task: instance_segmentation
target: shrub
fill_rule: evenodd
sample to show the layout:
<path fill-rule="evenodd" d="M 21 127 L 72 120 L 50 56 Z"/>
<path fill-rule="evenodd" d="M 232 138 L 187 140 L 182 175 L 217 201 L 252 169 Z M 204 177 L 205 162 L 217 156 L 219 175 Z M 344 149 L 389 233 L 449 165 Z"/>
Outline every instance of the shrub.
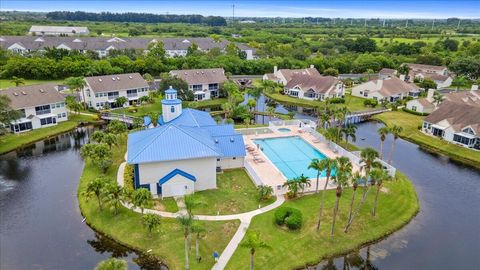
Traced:
<path fill-rule="evenodd" d="M 345 99 L 343 98 L 336 97 L 334 98 L 330 98 L 329 100 L 331 104 L 343 104 L 345 103 Z"/>
<path fill-rule="evenodd" d="M 133 190 L 134 188 L 134 169 L 132 165 L 126 164 L 124 172 L 124 187 L 128 190 Z"/>
<path fill-rule="evenodd" d="M 426 113 L 423 113 L 411 110 L 405 107 L 401 109 L 404 110 L 402 111 L 416 115 L 422 116 L 426 116 L 430 114 Z"/>
<path fill-rule="evenodd" d="M 365 99 L 363 103 L 364 103 L 364 106 L 369 107 L 369 106 L 373 108 L 377 106 L 378 105 L 378 101 L 374 99 Z"/>
<path fill-rule="evenodd" d="M 303 216 L 300 210 L 294 208 L 288 207 L 280 207 L 275 211 L 274 215 L 275 223 L 280 226 L 286 225 L 290 230 L 296 230 L 301 228 L 303 223 Z"/>

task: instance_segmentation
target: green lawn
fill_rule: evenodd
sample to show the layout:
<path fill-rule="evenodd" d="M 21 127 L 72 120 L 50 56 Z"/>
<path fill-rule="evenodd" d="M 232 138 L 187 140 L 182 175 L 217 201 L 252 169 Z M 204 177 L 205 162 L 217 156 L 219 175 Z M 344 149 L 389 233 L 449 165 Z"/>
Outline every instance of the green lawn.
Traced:
<path fill-rule="evenodd" d="M 176 202 L 173 198 L 169 197 L 171 198 L 158 199 L 154 199 L 154 205 L 153 209 L 161 211 L 171 212 L 173 213 L 178 212 L 179 209 Z"/>
<path fill-rule="evenodd" d="M 432 44 L 441 39 L 440 38 L 439 36 L 437 37 L 421 37 L 420 39 L 408 38 L 393 38 L 387 37 L 381 38 L 375 37 L 371 38 L 374 40 L 380 45 L 384 42 L 392 42 L 390 41 L 401 43 L 412 43 L 421 41 L 424 42 Z M 471 41 L 471 42 L 479 38 L 478 34 L 477 36 L 448 36 L 449 39 L 451 39 L 459 41 L 460 43 L 464 41 Z"/>
<path fill-rule="evenodd" d="M 264 206 L 274 202 L 274 198 L 264 202 L 259 203 L 258 198 L 258 191 L 250 178 L 244 169 L 236 169 L 232 170 L 227 170 L 222 174 L 217 174 L 217 189 L 198 192 L 195 193 L 195 196 L 202 204 L 195 209 L 194 214 L 217 215 L 217 210 L 220 215 L 234 214 L 255 210 L 260 206 Z"/>
<path fill-rule="evenodd" d="M 352 189 L 346 189 L 340 200 L 340 208 L 336 224 L 334 237 L 330 237 L 330 232 L 335 194 L 334 190 L 327 191 L 323 221 L 319 234 L 315 229 L 317 220 L 321 194 L 310 195 L 294 200 L 288 201 L 283 205 L 299 209 L 303 213 L 304 225 L 299 231 L 289 231 L 276 225 L 273 220 L 275 210 L 254 217 L 248 231 L 259 231 L 261 239 L 271 246 L 271 250 L 260 249 L 255 252 L 255 269 L 267 269 L 286 270 L 303 268 L 307 265 L 315 264 L 325 258 L 344 253 L 357 248 L 363 244 L 374 241 L 391 233 L 408 223 L 418 211 L 419 207 L 414 187 L 403 175 L 398 174 L 397 181 L 385 184 L 387 192 L 381 192 L 378 203 L 377 216 L 373 218 L 370 213 L 375 192 L 369 192 L 366 203 L 360 212 L 359 218 L 355 220 L 349 232 L 346 235 L 343 231 L 348 215 L 348 209 L 352 193 Z M 239 247 L 236 251 L 225 269 L 247 269 L 249 262 L 249 249 Z M 362 191 L 361 187 L 357 192 L 357 201 L 359 203 Z"/>
<path fill-rule="evenodd" d="M 184 239 L 181 227 L 175 219 L 162 218 L 161 224 L 158 231 L 153 233 L 151 237 L 148 236 L 147 230 L 143 227 L 141 215 L 123 207 L 116 216 L 110 210 L 99 211 L 97 202 L 93 198 L 87 201 L 83 194 L 88 182 L 99 176 L 101 173 L 98 168 L 87 161 L 80 181 L 78 190 L 79 202 L 82 213 L 86 218 L 86 222 L 96 230 L 107 235 L 117 241 L 123 244 L 136 249 L 144 251 L 152 249 L 151 254 L 156 256 L 168 265 L 169 269 L 184 269 L 185 256 L 184 251 Z M 232 237 L 239 225 L 239 221 L 227 221 L 225 222 L 202 222 L 207 231 L 205 236 L 200 242 L 200 250 L 202 258 L 201 263 L 197 263 L 195 259 L 195 250 L 194 245 L 191 245 L 189 256 L 190 256 L 190 269 L 211 269 L 214 263 L 211 254 L 215 251 L 221 252 L 226 246 Z M 119 146 L 114 148 L 114 164 L 107 172 L 106 174 L 113 182 L 119 165 L 122 161 L 126 148 L 125 138 L 123 138 Z"/>
<path fill-rule="evenodd" d="M 433 152 L 437 152 L 446 155 L 455 160 L 480 168 L 480 152 L 472 150 L 452 144 L 440 139 L 423 134 L 418 128 L 422 123 L 424 117 L 415 115 L 401 111 L 393 111 L 384 113 L 374 116 L 374 119 L 381 121 L 388 126 L 395 124 L 403 127 L 403 132 L 401 133 L 401 137 L 412 142 L 417 144 L 426 149 Z"/>
<path fill-rule="evenodd" d="M 281 103 L 305 107 L 312 107 L 316 108 L 326 103 L 322 101 L 317 101 L 301 99 L 288 96 L 277 93 L 270 94 L 263 93 L 268 97 Z M 342 107 L 346 106 L 351 112 L 369 110 L 372 108 L 365 107 L 363 103 L 364 99 L 347 94 L 345 100 L 345 104 L 340 104 L 336 106 Z"/>
<path fill-rule="evenodd" d="M 63 80 L 24 80 L 25 84 L 24 85 L 40 84 L 44 83 L 48 83 L 52 82 L 60 84 L 63 83 Z M 10 88 L 11 87 L 15 87 L 15 84 L 10 80 L 12 79 L 0 79 L 0 89 Z"/>
<path fill-rule="evenodd" d="M 78 126 L 80 122 L 94 122 L 94 120 L 91 116 L 69 114 L 69 120 L 64 122 L 59 123 L 55 126 L 44 128 L 34 130 L 19 134 L 15 134 L 9 133 L 5 135 L 0 136 L 0 154 L 8 152 L 20 147 L 27 145 L 36 141 L 40 140 L 66 132 L 73 129 Z"/>

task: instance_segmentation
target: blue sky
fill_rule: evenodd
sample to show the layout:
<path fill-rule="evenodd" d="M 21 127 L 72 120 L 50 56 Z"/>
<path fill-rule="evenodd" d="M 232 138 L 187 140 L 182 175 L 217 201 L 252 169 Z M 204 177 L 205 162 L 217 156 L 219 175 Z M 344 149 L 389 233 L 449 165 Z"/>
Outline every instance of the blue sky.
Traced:
<path fill-rule="evenodd" d="M 266 17 L 303 17 L 307 16 L 316 17 L 366 18 L 447 18 L 451 17 L 470 18 L 480 18 L 480 0 L 473 1 L 439 0 L 435 1 L 429 0 L 399 0 L 395 1 L 389 0 L 346 1 L 304 0 L 285 0 L 269 1 L 259 0 L 255 1 L 247 0 L 243 1 L 239 0 L 214 1 L 210 0 L 185 1 L 179 0 L 162 1 L 146 0 L 129 1 L 121 0 L 102 1 L 98 0 L 68 1 L 48 1 L 0 0 L 0 10 L 45 11 L 65 10 L 74 11 L 79 10 L 93 12 L 107 11 L 114 12 L 144 12 L 162 14 L 194 14 L 228 16 L 232 15 L 232 4 L 235 4 L 235 16 Z"/>

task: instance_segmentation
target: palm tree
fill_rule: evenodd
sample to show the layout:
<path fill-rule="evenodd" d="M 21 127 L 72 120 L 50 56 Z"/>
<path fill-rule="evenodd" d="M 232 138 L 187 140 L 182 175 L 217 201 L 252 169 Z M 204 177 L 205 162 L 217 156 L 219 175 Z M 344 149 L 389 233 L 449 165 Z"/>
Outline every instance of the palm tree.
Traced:
<path fill-rule="evenodd" d="M 322 194 L 321 202 L 318 221 L 317 224 L 317 232 L 320 228 L 321 220 L 323 212 L 325 197 L 326 191 L 331 174 L 337 167 L 338 166 L 337 161 L 337 160 L 329 158 L 324 158 L 326 159 L 321 160 L 319 166 L 321 170 L 326 172 L 326 180 Z"/>
<path fill-rule="evenodd" d="M 305 187 L 310 187 L 311 185 L 311 183 L 308 177 L 304 176 L 304 174 L 300 174 L 302 175 L 298 177 L 299 186 L 302 188 L 302 193 L 306 192 L 305 191 Z"/>
<path fill-rule="evenodd" d="M 394 141 L 393 141 L 389 157 L 389 164 L 393 164 L 392 163 L 393 154 L 395 149 L 396 144 L 396 140 L 398 139 L 400 134 L 403 130 L 403 128 L 399 126 L 395 125 L 393 125 L 390 129 L 391 134 L 394 136 Z"/>
<path fill-rule="evenodd" d="M 433 96 L 433 103 L 435 103 L 437 107 L 438 107 L 440 103 L 444 100 L 444 96 L 439 93 L 440 92 L 435 92 Z"/>
<path fill-rule="evenodd" d="M 161 224 L 161 218 L 159 215 L 155 214 L 147 214 L 142 216 L 144 226 L 146 226 L 149 232 L 149 237 L 153 236 L 152 235 L 152 231 L 156 228 Z"/>
<path fill-rule="evenodd" d="M 251 231 L 249 232 L 248 232 L 245 239 L 240 245 L 241 247 L 248 248 L 250 251 L 250 270 L 254 270 L 254 257 L 257 250 L 262 249 L 269 249 L 271 248 L 268 244 L 261 240 L 259 232 Z"/>
<path fill-rule="evenodd" d="M 268 106 L 266 110 L 267 114 L 271 117 L 273 117 L 275 114 L 275 107 Z"/>
<path fill-rule="evenodd" d="M 97 177 L 92 181 L 88 182 L 86 189 L 84 193 L 88 200 L 91 196 L 95 196 L 97 199 L 100 211 L 102 211 L 102 197 L 104 193 L 105 184 L 109 181 L 104 177 Z"/>
<path fill-rule="evenodd" d="M 203 235 L 206 231 L 204 227 L 197 221 L 194 221 L 192 226 L 191 227 L 191 231 L 196 235 L 195 242 L 195 247 L 196 259 L 198 260 L 200 259 L 199 246 L 199 240 L 201 239 Z"/>
<path fill-rule="evenodd" d="M 315 192 L 318 193 L 319 185 L 319 178 L 321 174 L 322 170 L 319 159 L 315 158 L 316 159 L 312 159 L 311 163 L 309 164 L 308 169 L 313 169 L 317 171 L 316 182 L 316 187 Z"/>
<path fill-rule="evenodd" d="M 223 103 L 221 106 L 222 110 L 223 110 L 225 115 L 225 119 L 229 118 L 229 117 L 231 114 L 234 108 L 234 105 L 232 103 L 226 102 L 228 103 Z"/>
<path fill-rule="evenodd" d="M 262 185 L 258 186 L 259 195 L 259 199 L 262 200 L 266 200 L 270 199 L 274 192 L 272 187 L 267 185 Z"/>
<path fill-rule="evenodd" d="M 249 107 L 250 111 L 254 111 L 257 103 L 255 99 L 253 98 L 249 98 L 247 102 L 247 106 Z"/>
<path fill-rule="evenodd" d="M 95 270 L 126 270 L 128 269 L 128 265 L 126 260 L 114 258 L 109 258 L 98 263 L 96 267 L 95 266 Z"/>
<path fill-rule="evenodd" d="M 341 196 L 343 191 L 343 187 L 347 185 L 351 174 L 352 168 L 352 164 L 349 159 L 350 158 L 344 157 L 336 157 L 337 165 L 337 169 L 336 174 L 333 179 L 337 185 L 336 192 L 336 198 L 332 224 L 331 229 L 331 235 L 334 236 L 334 229 L 338 212 L 339 204 L 339 200 Z"/>
<path fill-rule="evenodd" d="M 140 188 L 135 190 L 132 195 L 132 203 L 134 207 L 138 207 L 142 210 L 141 211 L 142 216 L 144 212 L 144 208 L 149 207 L 152 203 L 152 195 L 149 190 L 144 188 Z"/>
<path fill-rule="evenodd" d="M 185 195 L 184 198 L 185 207 L 189 216 L 193 217 L 193 210 L 199 206 L 203 204 L 194 194 L 188 194 L 190 195 Z"/>
<path fill-rule="evenodd" d="M 326 128 L 329 126 L 330 119 L 330 115 L 326 113 L 321 113 L 319 117 L 320 125 L 321 127 L 325 129 Z"/>
<path fill-rule="evenodd" d="M 397 70 L 399 74 L 401 74 L 405 75 L 405 81 L 407 81 L 409 72 L 410 71 L 410 67 L 408 65 L 404 64 L 400 66 Z"/>
<path fill-rule="evenodd" d="M 378 129 L 377 132 L 379 134 L 381 142 L 380 149 L 380 159 L 383 159 L 383 153 L 384 143 L 386 139 L 386 138 L 390 132 L 390 129 L 387 127 L 385 126 Z"/>
<path fill-rule="evenodd" d="M 86 102 L 85 95 L 83 89 L 86 85 L 86 83 L 83 77 L 70 77 L 65 80 L 65 84 L 72 90 L 78 93 L 79 92 L 81 91 L 82 93 L 82 98 L 84 103 Z"/>
<path fill-rule="evenodd" d="M 358 182 L 361 177 L 359 172 L 355 172 L 350 179 L 351 184 L 353 192 L 352 191 L 352 196 L 350 204 L 348 221 L 349 220 L 352 218 L 353 209 L 356 193 L 358 186 Z"/>
<path fill-rule="evenodd" d="M 377 189 L 372 210 L 372 216 L 375 216 L 376 212 L 377 204 L 379 193 L 383 183 L 383 181 L 390 180 L 390 177 L 386 170 L 380 169 L 373 169 L 371 173 L 373 182 L 372 185 L 376 184 Z"/>
<path fill-rule="evenodd" d="M 458 76 L 454 78 L 452 82 L 452 86 L 455 86 L 457 90 L 458 92 L 459 90 L 459 88 L 465 86 L 467 83 L 468 79 L 464 76 Z"/>
<path fill-rule="evenodd" d="M 15 77 L 17 76 L 12 76 L 12 78 L 11 82 L 15 84 L 16 88 L 17 87 L 21 85 L 24 85 L 25 84 L 25 80 L 23 78 Z"/>
<path fill-rule="evenodd" d="M 128 99 L 127 98 L 123 96 L 120 96 L 115 99 L 115 101 L 116 105 L 122 108 L 123 109 L 123 113 L 125 112 L 124 105 L 124 104 L 128 102 Z"/>
<path fill-rule="evenodd" d="M 338 133 L 337 128 L 333 127 L 329 127 L 324 134 L 326 139 L 331 142 L 336 142 Z"/>
<path fill-rule="evenodd" d="M 378 152 L 375 149 L 368 147 L 361 150 L 361 158 L 360 165 L 361 163 L 361 168 L 365 173 L 365 179 L 364 186 L 363 199 L 366 197 L 368 180 L 369 173 L 372 168 L 378 166 L 378 164 L 376 160 L 379 156 Z"/>
<path fill-rule="evenodd" d="M 283 185 L 283 187 L 287 187 L 289 191 L 289 193 L 288 191 L 290 197 L 296 197 L 301 184 L 299 179 L 298 177 L 296 178 L 290 179 L 286 181 Z"/>
<path fill-rule="evenodd" d="M 192 216 L 188 215 L 177 216 L 178 223 L 179 222 L 182 227 L 184 236 L 185 260 L 185 269 L 188 270 L 189 268 L 189 258 L 188 253 L 189 249 L 189 245 L 188 241 L 192 226 L 193 220 Z"/>
<path fill-rule="evenodd" d="M 250 122 L 251 124 L 251 119 L 248 117 L 247 116 L 244 120 L 244 123 L 247 129 L 248 129 Z"/>
<path fill-rule="evenodd" d="M 353 139 L 351 140 L 354 142 L 356 142 L 356 134 L 357 126 L 353 124 L 348 124 L 343 128 L 342 128 L 341 132 L 344 134 L 346 143 L 348 146 L 348 139 L 349 137 Z"/>
<path fill-rule="evenodd" d="M 121 206 L 121 204 L 125 197 L 124 195 L 125 193 L 122 187 L 118 185 L 114 182 L 111 182 L 105 186 L 105 202 L 109 205 L 114 209 L 114 214 L 116 215 L 118 214 L 118 210 Z"/>

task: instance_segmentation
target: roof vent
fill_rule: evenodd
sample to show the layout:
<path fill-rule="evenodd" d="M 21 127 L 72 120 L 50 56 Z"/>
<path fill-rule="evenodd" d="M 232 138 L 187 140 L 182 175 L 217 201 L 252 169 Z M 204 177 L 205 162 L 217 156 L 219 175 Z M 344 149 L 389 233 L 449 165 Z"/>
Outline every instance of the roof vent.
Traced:
<path fill-rule="evenodd" d="M 116 80 L 115 77 L 112 77 L 112 80 L 115 81 Z"/>
<path fill-rule="evenodd" d="M 74 39 L 73 42 L 81 42 L 81 40 L 79 39 Z"/>
<path fill-rule="evenodd" d="M 213 70 L 212 73 L 216 73 L 216 70 Z"/>
<path fill-rule="evenodd" d="M 45 41 L 41 38 L 38 38 L 33 41 L 37 42 L 43 42 Z"/>
<path fill-rule="evenodd" d="M 201 74 L 204 74 L 204 71 L 201 71 Z"/>
<path fill-rule="evenodd" d="M 120 79 L 121 78 L 117 76 L 116 78 L 119 82 Z"/>
<path fill-rule="evenodd" d="M 46 92 L 42 89 L 40 89 L 38 90 L 42 93 L 44 93 Z"/>
<path fill-rule="evenodd" d="M 230 140 L 230 142 L 234 143 L 233 142 L 235 141 L 233 137 L 231 137 Z"/>
<path fill-rule="evenodd" d="M 97 80 L 100 82 L 102 82 L 102 79 L 100 78 Z"/>
<path fill-rule="evenodd" d="M 27 95 L 26 92 L 22 91 L 21 93 L 24 95 Z"/>
<path fill-rule="evenodd" d="M 217 139 L 215 139 L 215 143 L 219 143 L 219 140 Z"/>
<path fill-rule="evenodd" d="M 14 96 L 18 96 L 18 93 L 16 92 L 13 93 Z"/>
<path fill-rule="evenodd" d="M 130 74 L 129 77 L 128 75 L 129 79 L 133 79 L 133 78 Z"/>

